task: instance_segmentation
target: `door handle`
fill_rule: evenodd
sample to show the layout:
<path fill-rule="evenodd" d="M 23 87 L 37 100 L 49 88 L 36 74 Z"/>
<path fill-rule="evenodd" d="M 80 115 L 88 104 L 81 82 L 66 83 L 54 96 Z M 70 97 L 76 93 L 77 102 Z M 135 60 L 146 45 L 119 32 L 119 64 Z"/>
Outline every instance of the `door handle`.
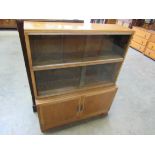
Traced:
<path fill-rule="evenodd" d="M 84 110 L 84 103 L 82 103 L 82 113 Z"/>
<path fill-rule="evenodd" d="M 77 107 L 77 111 L 78 113 L 82 112 L 84 108 L 83 104 L 81 104 L 79 103 Z"/>
<path fill-rule="evenodd" d="M 79 103 L 77 107 L 77 112 L 80 113 L 84 111 L 84 106 L 85 108 L 84 103 L 84 98 L 82 98 Z"/>
<path fill-rule="evenodd" d="M 79 113 L 84 111 L 84 103 L 80 104 L 77 106 L 77 112 Z"/>
<path fill-rule="evenodd" d="M 80 102 L 77 107 L 77 112 L 80 113 L 81 106 Z"/>
<path fill-rule="evenodd" d="M 80 107 L 80 112 L 84 111 L 83 110 L 83 104 L 81 104 Z"/>

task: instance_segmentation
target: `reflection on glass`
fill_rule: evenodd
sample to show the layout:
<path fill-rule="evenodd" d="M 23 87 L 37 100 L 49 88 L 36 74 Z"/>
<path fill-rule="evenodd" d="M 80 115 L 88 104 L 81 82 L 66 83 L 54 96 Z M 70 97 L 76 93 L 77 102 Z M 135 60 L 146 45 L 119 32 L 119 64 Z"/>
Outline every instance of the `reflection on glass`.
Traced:
<path fill-rule="evenodd" d="M 55 69 L 40 71 L 36 71 L 35 73 L 37 90 L 39 95 L 49 95 L 74 90 L 78 88 L 82 88 L 86 86 L 89 86 L 99 84 L 105 84 L 112 83 L 115 81 L 117 72 L 121 64 L 122 63 L 112 63 L 110 64 L 92 65 L 88 66 L 78 67 L 69 68 L 61 69 Z"/>
<path fill-rule="evenodd" d="M 119 57 L 124 57 L 125 52 L 128 41 L 130 37 L 129 35 L 49 35 L 31 35 L 30 38 L 30 44 L 31 48 L 33 65 L 44 65 L 60 63 L 72 62 L 81 61 L 101 59 L 105 59 Z"/>

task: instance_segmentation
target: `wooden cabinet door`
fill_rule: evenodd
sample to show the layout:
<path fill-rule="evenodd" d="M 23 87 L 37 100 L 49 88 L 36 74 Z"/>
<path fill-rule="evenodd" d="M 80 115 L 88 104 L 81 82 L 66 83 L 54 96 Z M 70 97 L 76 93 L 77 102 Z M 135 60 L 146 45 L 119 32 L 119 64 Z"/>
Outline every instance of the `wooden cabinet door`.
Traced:
<path fill-rule="evenodd" d="M 144 52 L 145 46 L 139 44 L 132 40 L 130 46 L 141 52 Z"/>
<path fill-rule="evenodd" d="M 135 35 L 139 36 L 146 39 L 150 39 L 149 38 L 151 34 L 148 32 L 146 32 L 148 31 L 142 28 L 138 28 L 134 27 L 133 30 L 135 30 Z"/>
<path fill-rule="evenodd" d="M 151 34 L 150 38 L 149 39 L 150 42 L 155 42 L 155 34 Z"/>
<path fill-rule="evenodd" d="M 138 43 L 144 46 L 146 45 L 147 41 L 147 40 L 138 36 L 134 35 L 133 40 Z"/>
<path fill-rule="evenodd" d="M 82 108 L 81 113 L 81 117 L 87 117 L 99 114 L 106 113 L 109 111 L 111 104 L 116 93 L 117 89 L 118 88 L 115 87 L 111 88 L 104 90 L 91 93 L 83 97 L 84 98 L 80 101 L 84 103 L 81 103 L 83 107 Z"/>
<path fill-rule="evenodd" d="M 155 51 L 151 50 L 147 48 L 145 51 L 145 55 L 146 55 L 151 58 L 155 60 Z"/>
<path fill-rule="evenodd" d="M 40 123 L 42 131 L 44 131 L 50 128 L 65 124 L 70 122 L 76 119 L 76 118 L 78 114 L 79 109 L 80 97 L 74 97 L 74 98 L 62 100 L 54 101 L 50 102 L 49 100 L 48 103 L 43 103 L 39 105 L 37 105 L 37 107 L 39 118 Z"/>
<path fill-rule="evenodd" d="M 149 49 L 155 51 L 155 43 L 151 42 L 149 42 L 147 46 Z"/>

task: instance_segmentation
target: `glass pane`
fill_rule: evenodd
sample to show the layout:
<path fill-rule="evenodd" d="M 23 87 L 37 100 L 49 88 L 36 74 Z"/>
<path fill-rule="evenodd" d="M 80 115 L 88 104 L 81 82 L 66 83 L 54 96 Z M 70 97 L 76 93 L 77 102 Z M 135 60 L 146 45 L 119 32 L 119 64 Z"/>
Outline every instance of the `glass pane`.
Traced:
<path fill-rule="evenodd" d="M 70 90 L 74 89 L 78 87 L 80 83 L 81 69 L 81 67 L 77 67 L 75 68 L 59 69 L 47 70 L 43 71 L 39 71 L 35 72 L 36 83 L 37 87 L 38 94 L 41 95 L 58 93 L 63 91 Z"/>
<path fill-rule="evenodd" d="M 99 65 L 87 66 L 84 68 L 85 72 L 85 77 L 83 79 L 83 86 L 94 84 L 101 83 L 109 83 L 114 82 L 115 78 L 116 78 L 116 74 L 118 70 L 120 67 L 120 63 L 113 63 L 111 64 L 103 64 Z"/>
<path fill-rule="evenodd" d="M 44 65 L 52 63 L 61 63 L 63 58 L 62 46 L 61 37 L 63 36 L 58 36 L 52 35 L 54 36 L 49 36 L 33 35 L 35 36 L 30 36 L 30 41 L 32 56 L 33 65 L 39 65 L 43 64 Z"/>
<path fill-rule="evenodd" d="M 107 64 L 97 65 L 78 67 L 69 68 L 61 69 L 54 69 L 42 71 L 36 71 L 35 74 L 37 90 L 39 95 L 52 95 L 64 93 L 67 91 L 70 91 L 75 90 L 79 88 L 82 88 L 86 86 L 90 86 L 96 84 L 105 84 L 114 82 L 115 78 L 116 78 L 116 74 L 121 64 L 122 63 L 113 63 L 111 64 Z"/>
<path fill-rule="evenodd" d="M 118 58 L 123 57 L 130 37 L 130 35 L 31 35 L 30 38 L 30 43 L 32 55 L 32 59 L 33 65 L 45 65 L 50 64 L 63 63 L 77 61 L 81 61 L 94 60 L 101 59 Z"/>
<path fill-rule="evenodd" d="M 72 36 L 63 36 L 63 48 L 64 58 L 64 62 L 66 62 L 75 61 L 83 58 L 85 48 L 86 42 L 86 36 L 82 36 L 78 35 L 76 36 L 70 35 Z"/>

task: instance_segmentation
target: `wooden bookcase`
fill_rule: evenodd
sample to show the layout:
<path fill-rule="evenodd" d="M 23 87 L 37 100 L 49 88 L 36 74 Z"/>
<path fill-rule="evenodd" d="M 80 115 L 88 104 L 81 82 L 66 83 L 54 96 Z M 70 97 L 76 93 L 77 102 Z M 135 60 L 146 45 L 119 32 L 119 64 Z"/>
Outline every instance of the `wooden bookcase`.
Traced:
<path fill-rule="evenodd" d="M 86 25 L 82 23 L 61 23 L 39 22 L 24 22 L 24 30 L 30 69 L 34 92 L 37 105 L 37 109 L 41 128 L 42 131 L 68 123 L 94 116 L 108 113 L 113 99 L 117 90 L 115 83 L 126 54 L 127 50 L 133 31 L 127 28 L 124 28 L 118 25 L 106 24 L 107 25 L 99 24 L 90 24 Z"/>

